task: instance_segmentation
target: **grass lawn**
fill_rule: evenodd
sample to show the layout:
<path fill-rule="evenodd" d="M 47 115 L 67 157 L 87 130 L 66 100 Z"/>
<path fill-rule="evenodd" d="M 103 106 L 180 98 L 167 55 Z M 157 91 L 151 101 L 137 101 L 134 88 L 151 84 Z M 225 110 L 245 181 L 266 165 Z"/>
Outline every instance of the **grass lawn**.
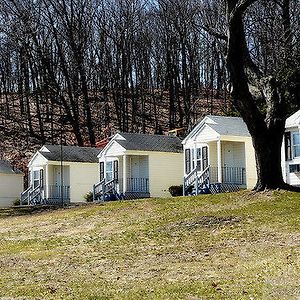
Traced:
<path fill-rule="evenodd" d="M 244 191 L 238 193 L 164 199 L 157 199 L 115 202 L 49 211 L 13 210 L 0 210 L 0 299 L 173 299 L 300 299 L 300 194 L 279 191 L 254 194 Z"/>

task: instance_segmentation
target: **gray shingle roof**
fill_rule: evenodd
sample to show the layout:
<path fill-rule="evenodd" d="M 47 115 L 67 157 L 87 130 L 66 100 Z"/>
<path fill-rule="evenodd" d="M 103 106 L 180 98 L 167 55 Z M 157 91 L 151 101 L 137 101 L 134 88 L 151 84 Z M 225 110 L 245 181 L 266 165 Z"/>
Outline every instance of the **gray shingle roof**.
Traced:
<path fill-rule="evenodd" d="M 9 174 L 23 174 L 20 170 L 11 165 L 11 163 L 9 161 L 5 160 L 0 160 L 0 173 Z"/>
<path fill-rule="evenodd" d="M 217 124 L 209 124 L 209 126 L 221 135 L 244 136 L 250 136 L 250 134 L 244 121 L 239 117 L 230 117 L 220 116 L 208 115 L 207 117 L 214 121 Z"/>
<path fill-rule="evenodd" d="M 98 162 L 97 154 L 98 155 L 100 151 L 100 150 L 96 148 L 89 147 L 69 146 L 62 146 L 62 155 L 63 161 L 76 162 L 89 162 L 94 163 Z M 61 146 L 59 145 L 46 145 L 43 147 L 45 147 L 51 152 L 43 151 L 39 151 L 45 158 L 51 161 L 60 161 L 61 159 Z"/>
<path fill-rule="evenodd" d="M 183 151 L 182 149 L 181 140 L 177 137 L 172 136 L 168 136 L 149 134 L 125 133 L 120 133 L 121 136 L 125 138 L 125 140 L 117 140 L 118 143 L 127 150 L 151 151 L 166 152 L 172 152 L 179 153 Z"/>

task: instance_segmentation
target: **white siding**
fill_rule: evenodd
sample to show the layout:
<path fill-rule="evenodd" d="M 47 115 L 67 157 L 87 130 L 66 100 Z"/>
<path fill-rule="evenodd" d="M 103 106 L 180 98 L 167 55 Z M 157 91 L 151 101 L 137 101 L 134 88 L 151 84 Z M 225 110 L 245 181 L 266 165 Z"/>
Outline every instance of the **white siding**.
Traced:
<path fill-rule="evenodd" d="M 93 185 L 99 181 L 99 163 L 70 163 L 70 194 L 71 202 L 81 202 L 85 201 L 83 197 L 87 192 L 92 191 Z"/>
<path fill-rule="evenodd" d="M 203 143 L 211 141 L 216 140 L 218 139 L 220 135 L 210 127 L 207 125 L 205 125 L 195 136 L 193 140 L 197 143 Z M 190 143 L 190 142 L 191 141 L 187 142 Z"/>
<path fill-rule="evenodd" d="M 114 157 L 124 155 L 125 151 L 125 150 L 122 146 L 117 143 L 117 141 L 113 141 L 109 147 L 102 153 L 107 157 Z"/>
<path fill-rule="evenodd" d="M 181 185 L 183 181 L 183 153 L 173 153 L 153 152 L 149 152 L 149 179 L 150 197 L 166 197 L 170 196 L 168 188 L 173 185 Z"/>
<path fill-rule="evenodd" d="M 249 136 L 248 138 L 245 138 L 245 153 L 246 173 L 247 187 L 248 189 L 252 189 L 255 185 L 257 181 L 257 177 L 256 164 L 254 146 L 253 148 L 252 140 Z"/>
<path fill-rule="evenodd" d="M 12 205 L 15 200 L 20 198 L 20 194 L 23 190 L 23 174 L 6 174 L 0 173 L 0 207 L 7 207 Z"/>
<path fill-rule="evenodd" d="M 41 154 L 38 152 L 37 152 L 32 159 L 29 164 L 29 170 L 32 167 L 38 167 L 46 165 L 48 160 Z"/>

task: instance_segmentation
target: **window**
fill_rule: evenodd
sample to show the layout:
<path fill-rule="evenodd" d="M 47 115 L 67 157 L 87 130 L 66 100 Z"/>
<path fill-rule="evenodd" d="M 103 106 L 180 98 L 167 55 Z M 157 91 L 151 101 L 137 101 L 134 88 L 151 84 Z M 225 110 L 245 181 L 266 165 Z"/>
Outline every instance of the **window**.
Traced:
<path fill-rule="evenodd" d="M 208 147 L 206 146 L 202 148 L 202 156 L 203 170 L 207 168 L 208 166 Z"/>
<path fill-rule="evenodd" d="M 300 155 L 300 136 L 299 132 L 295 132 L 294 134 L 293 132 L 293 147 L 294 157 L 299 157 Z"/>
<path fill-rule="evenodd" d="M 294 164 L 296 165 L 291 165 L 289 166 L 290 170 L 290 173 L 296 173 L 300 172 L 300 164 Z"/>
<path fill-rule="evenodd" d="M 290 160 L 292 159 L 292 155 L 291 138 L 291 132 L 286 132 L 285 135 L 285 155 L 286 161 Z"/>
<path fill-rule="evenodd" d="M 192 165 L 191 169 L 194 170 L 195 166 L 195 153 L 194 149 L 191 149 L 191 167 Z"/>
<path fill-rule="evenodd" d="M 197 148 L 196 151 L 197 168 L 197 170 L 201 170 L 202 162 L 202 150 L 201 148 Z"/>
<path fill-rule="evenodd" d="M 106 163 L 106 181 L 111 181 L 113 178 L 113 161 L 110 161 Z"/>
<path fill-rule="evenodd" d="M 40 172 L 39 170 L 35 170 L 34 172 L 33 170 L 33 188 L 35 188 L 39 186 L 40 182 Z"/>
<path fill-rule="evenodd" d="M 186 149 L 185 152 L 185 168 L 186 174 L 189 174 L 191 171 L 191 162 L 190 149 Z"/>
<path fill-rule="evenodd" d="M 118 180 L 118 161 L 116 160 L 112 161 L 110 161 L 106 163 L 106 181 L 110 181 L 114 179 L 117 180 Z M 101 165 L 100 167 L 100 173 L 101 171 Z M 101 174 L 100 175 L 101 177 Z"/>

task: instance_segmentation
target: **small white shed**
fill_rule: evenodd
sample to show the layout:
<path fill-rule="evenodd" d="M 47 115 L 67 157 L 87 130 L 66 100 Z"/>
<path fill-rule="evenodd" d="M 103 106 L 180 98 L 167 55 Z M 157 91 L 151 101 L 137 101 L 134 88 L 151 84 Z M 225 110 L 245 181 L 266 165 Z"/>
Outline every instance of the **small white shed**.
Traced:
<path fill-rule="evenodd" d="M 98 182 L 94 186 L 94 199 L 100 199 L 108 195 L 116 196 L 120 195 L 127 199 L 154 197 L 167 197 L 171 195 L 168 190 L 170 186 L 178 185 L 182 184 L 183 165 L 182 164 L 183 157 L 181 141 L 178 137 L 161 135 L 129 133 L 119 133 L 112 137 L 110 141 L 100 153 L 98 156 L 99 160 L 100 177 L 98 178 Z"/>
<path fill-rule="evenodd" d="M 186 195 L 191 192 L 196 194 L 204 192 L 211 186 L 215 193 L 215 186 L 222 192 L 222 185 L 226 189 L 230 188 L 234 189 L 243 188 L 253 188 L 257 179 L 256 171 L 255 154 L 251 138 L 246 125 L 240 117 L 231 117 L 208 115 L 201 120 L 182 142 L 184 149 L 184 187 Z"/>
<path fill-rule="evenodd" d="M 49 145 L 44 145 L 40 150 L 36 152 L 28 164 L 29 174 L 29 188 L 22 193 L 21 198 L 22 203 L 27 204 L 63 204 L 79 202 L 84 202 L 84 195 L 92 191 L 93 183 L 97 180 L 99 172 L 98 161 L 97 156 L 101 149 L 88 147 Z"/>
<path fill-rule="evenodd" d="M 0 207 L 7 207 L 12 206 L 14 201 L 20 197 L 20 194 L 23 189 L 23 184 L 24 174 L 19 170 L 13 166 L 12 165 L 9 161 L 5 160 L 0 160 Z"/>

